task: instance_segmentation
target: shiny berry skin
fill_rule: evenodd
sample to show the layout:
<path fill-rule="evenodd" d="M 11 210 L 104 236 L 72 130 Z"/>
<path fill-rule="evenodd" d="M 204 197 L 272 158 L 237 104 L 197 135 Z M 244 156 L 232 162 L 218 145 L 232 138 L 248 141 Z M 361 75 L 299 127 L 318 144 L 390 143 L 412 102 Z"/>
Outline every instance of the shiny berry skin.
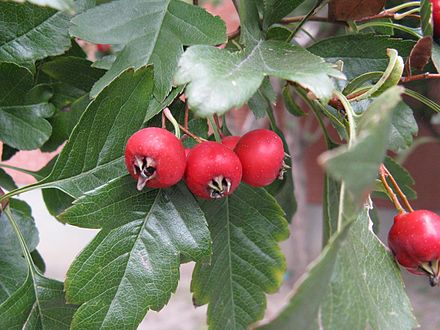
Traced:
<path fill-rule="evenodd" d="M 440 38 L 440 0 L 431 0 L 432 6 L 433 23 L 434 29 L 434 38 Z"/>
<path fill-rule="evenodd" d="M 188 157 L 188 155 L 191 150 L 190 148 L 186 148 L 184 149 L 185 153 L 185 157 Z"/>
<path fill-rule="evenodd" d="M 149 127 L 140 130 L 132 135 L 128 140 L 125 151 L 125 164 L 130 174 L 138 181 L 137 186 L 137 190 L 142 190 L 144 186 L 152 188 L 165 188 L 173 185 L 180 181 L 185 172 L 186 160 L 184 148 L 180 140 L 174 135 L 168 131 L 162 128 Z"/>
<path fill-rule="evenodd" d="M 256 187 L 261 187 L 269 185 L 277 178 L 282 178 L 285 154 L 282 140 L 277 134 L 272 131 L 265 129 L 258 129 L 249 132 L 242 136 L 234 150 L 241 162 L 243 167 L 243 175 L 242 180 L 249 185 Z"/>
<path fill-rule="evenodd" d="M 242 167 L 239 159 L 234 152 L 222 144 L 216 142 L 206 141 L 195 146 L 190 152 L 187 158 L 187 165 L 185 173 L 185 180 L 189 189 L 196 196 L 207 199 L 216 199 L 224 197 L 231 194 L 240 184 L 242 173 Z"/>
<path fill-rule="evenodd" d="M 409 271 L 416 274 L 429 276 L 431 286 L 437 286 L 439 282 L 440 239 L 440 216 L 428 210 L 418 210 L 408 213 L 403 213 L 395 216 L 393 225 L 389 233 L 388 238 L 389 246 L 398 262 Z"/>
<path fill-rule="evenodd" d="M 111 45 L 109 44 L 97 44 L 97 48 L 99 52 L 103 53 L 107 53 L 110 52 L 111 48 Z"/>
<path fill-rule="evenodd" d="M 226 146 L 232 150 L 236 147 L 237 144 L 240 139 L 240 137 L 238 136 L 227 136 L 222 139 L 222 144 Z"/>

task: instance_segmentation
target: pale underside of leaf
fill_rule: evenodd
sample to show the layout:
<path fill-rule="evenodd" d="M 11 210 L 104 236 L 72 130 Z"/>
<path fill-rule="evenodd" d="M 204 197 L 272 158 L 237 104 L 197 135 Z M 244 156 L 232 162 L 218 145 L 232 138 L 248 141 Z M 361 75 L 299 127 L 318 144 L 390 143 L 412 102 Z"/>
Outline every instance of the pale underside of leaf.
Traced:
<path fill-rule="evenodd" d="M 328 99 L 332 94 L 334 86 L 330 76 L 344 79 L 344 75 L 318 57 L 313 55 L 302 48 L 277 41 L 264 41 L 260 40 L 251 50 L 232 53 L 226 50 L 208 46 L 193 46 L 187 49 L 180 60 L 178 70 L 174 78 L 175 83 L 179 85 L 187 84 L 186 93 L 190 107 L 199 115 L 206 117 L 215 113 L 221 114 L 234 107 L 238 107 L 251 98 L 260 86 L 265 76 L 273 76 L 295 82 L 310 90 L 320 99 Z"/>

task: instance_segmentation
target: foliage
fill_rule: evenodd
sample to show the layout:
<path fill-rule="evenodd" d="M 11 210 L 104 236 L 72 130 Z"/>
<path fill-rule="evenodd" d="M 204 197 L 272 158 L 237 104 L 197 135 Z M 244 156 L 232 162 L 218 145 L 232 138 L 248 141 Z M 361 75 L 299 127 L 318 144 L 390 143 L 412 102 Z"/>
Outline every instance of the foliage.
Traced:
<path fill-rule="evenodd" d="M 124 148 L 129 137 L 140 128 L 161 125 L 167 108 L 178 123 L 163 123 L 164 128 L 184 131 L 184 147 L 192 147 L 202 139 L 217 140 L 232 128 L 230 110 L 247 104 L 255 118 L 262 119 L 283 139 L 287 166 L 295 167 L 296 150 L 289 150 L 290 122 L 306 116 L 316 117 L 328 149 L 317 159 L 325 170 L 323 204 L 324 246 L 322 252 L 296 284 L 287 307 L 262 329 L 411 329 L 417 324 L 394 259 L 372 230 L 374 207 L 370 197 L 393 197 L 377 174 L 383 163 L 409 199 L 416 198 L 413 178 L 390 154 L 410 150 L 419 127 L 404 93 L 439 113 L 439 105 L 417 92 L 397 84 L 437 77 L 420 71 L 440 68 L 440 47 L 433 38 L 431 1 L 405 2 L 384 11 L 384 1 L 363 1 L 358 7 L 348 0 L 301 1 L 297 0 L 235 1 L 241 28 L 227 35 L 225 21 L 187 0 L 125 0 L 103 1 L 79 0 L 0 0 L 0 140 L 4 145 L 0 166 L 0 186 L 9 192 L 1 197 L 0 220 L 0 328 L 65 329 L 136 329 L 149 310 L 159 311 L 167 303 L 178 285 L 180 264 L 196 261 L 191 287 L 195 307 L 207 304 L 207 322 L 210 329 L 247 329 L 265 317 L 266 295 L 279 290 L 287 267 L 279 243 L 289 236 L 289 224 L 296 210 L 292 172 L 266 188 L 254 188 L 243 184 L 230 196 L 220 200 L 198 200 L 182 182 L 172 188 L 136 190 L 136 184 L 127 173 L 124 162 Z M 34 189 L 42 189 L 47 210 L 62 223 L 101 230 L 70 266 L 64 283 L 44 277 L 44 262 L 37 251 L 38 233 L 29 205 L 12 197 Z M 18 188 L 3 162 L 20 150 L 54 151 L 63 145 L 61 153 L 42 170 L 31 173 L 38 183 Z M 97 60 L 87 59 L 76 38 L 98 44 L 111 44 L 111 54 L 97 54 Z M 302 30 L 313 36 L 305 46 L 298 38 Z M 326 34 L 310 32 L 307 20 L 320 22 L 315 27 Z M 328 18 L 315 15 L 328 4 Z M 407 18 L 417 12 L 416 24 Z"/>

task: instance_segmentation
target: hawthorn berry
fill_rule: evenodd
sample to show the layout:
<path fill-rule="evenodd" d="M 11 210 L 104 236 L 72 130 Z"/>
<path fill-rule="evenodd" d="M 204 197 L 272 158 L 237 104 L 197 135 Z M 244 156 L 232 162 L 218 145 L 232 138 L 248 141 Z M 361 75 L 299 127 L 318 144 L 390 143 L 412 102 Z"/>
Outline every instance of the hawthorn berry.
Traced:
<path fill-rule="evenodd" d="M 243 167 L 243 181 L 248 184 L 255 187 L 262 187 L 271 184 L 274 180 L 278 178 L 282 179 L 284 172 L 285 165 L 284 160 L 285 154 L 282 140 L 277 134 L 272 131 L 265 129 L 258 129 L 249 132 L 242 136 L 234 150 L 238 156 Z"/>
<path fill-rule="evenodd" d="M 389 246 L 399 264 L 406 268 L 409 271 L 415 274 L 428 276 L 431 286 L 436 286 L 439 284 L 440 236 L 440 216 L 428 210 L 419 210 L 408 213 L 403 213 L 395 216 L 393 225 L 389 233 L 388 238 Z"/>
<path fill-rule="evenodd" d="M 434 31 L 434 38 L 439 38 L 440 36 L 440 0 L 431 0 L 432 6 L 433 23 Z"/>
<path fill-rule="evenodd" d="M 180 181 L 184 174 L 186 163 L 185 150 L 180 140 L 174 135 L 165 129 L 153 127 L 149 127 L 140 130 L 132 135 L 128 140 L 125 151 L 125 163 L 129 172 L 137 181 L 137 189 L 142 190 L 144 186 L 155 188 L 165 188 L 173 185 Z"/>
<path fill-rule="evenodd" d="M 227 136 L 222 139 L 222 144 L 226 146 L 232 150 L 236 147 L 237 144 L 240 139 L 240 137 L 238 136 Z"/>
<path fill-rule="evenodd" d="M 239 159 L 233 151 L 224 145 L 216 142 L 206 141 L 195 146 L 190 152 L 187 158 L 187 165 L 185 173 L 185 180 L 188 187 L 196 196 L 207 199 L 216 199 L 224 197 L 231 194 L 238 186 L 241 180 L 242 172 L 242 167 Z"/>

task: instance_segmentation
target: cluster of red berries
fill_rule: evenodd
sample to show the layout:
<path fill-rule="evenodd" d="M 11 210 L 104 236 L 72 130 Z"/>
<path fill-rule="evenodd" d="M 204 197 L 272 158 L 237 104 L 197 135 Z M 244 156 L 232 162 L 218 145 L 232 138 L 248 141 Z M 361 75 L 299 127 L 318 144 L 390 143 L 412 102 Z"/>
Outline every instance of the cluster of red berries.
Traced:
<path fill-rule="evenodd" d="M 140 191 L 145 186 L 153 188 L 165 188 L 176 184 L 183 178 L 193 194 L 199 197 L 209 199 L 217 199 L 231 194 L 237 188 L 241 181 L 255 187 L 261 187 L 269 185 L 277 178 L 281 179 L 286 167 L 284 161 L 285 154 L 282 140 L 277 134 L 269 130 L 263 129 L 254 130 L 240 137 L 236 136 L 225 137 L 221 143 L 209 141 L 202 142 L 191 149 L 185 149 L 179 139 L 165 129 L 152 127 L 142 129 L 131 136 L 127 142 L 125 154 L 125 161 L 128 171 L 137 181 L 137 187 Z"/>
<path fill-rule="evenodd" d="M 388 240 L 389 246 L 398 262 L 409 271 L 415 274 L 428 276 L 431 286 L 438 286 L 440 279 L 440 216 L 428 210 L 418 210 L 407 213 L 405 212 L 395 216 L 393 225 L 389 233 Z"/>

